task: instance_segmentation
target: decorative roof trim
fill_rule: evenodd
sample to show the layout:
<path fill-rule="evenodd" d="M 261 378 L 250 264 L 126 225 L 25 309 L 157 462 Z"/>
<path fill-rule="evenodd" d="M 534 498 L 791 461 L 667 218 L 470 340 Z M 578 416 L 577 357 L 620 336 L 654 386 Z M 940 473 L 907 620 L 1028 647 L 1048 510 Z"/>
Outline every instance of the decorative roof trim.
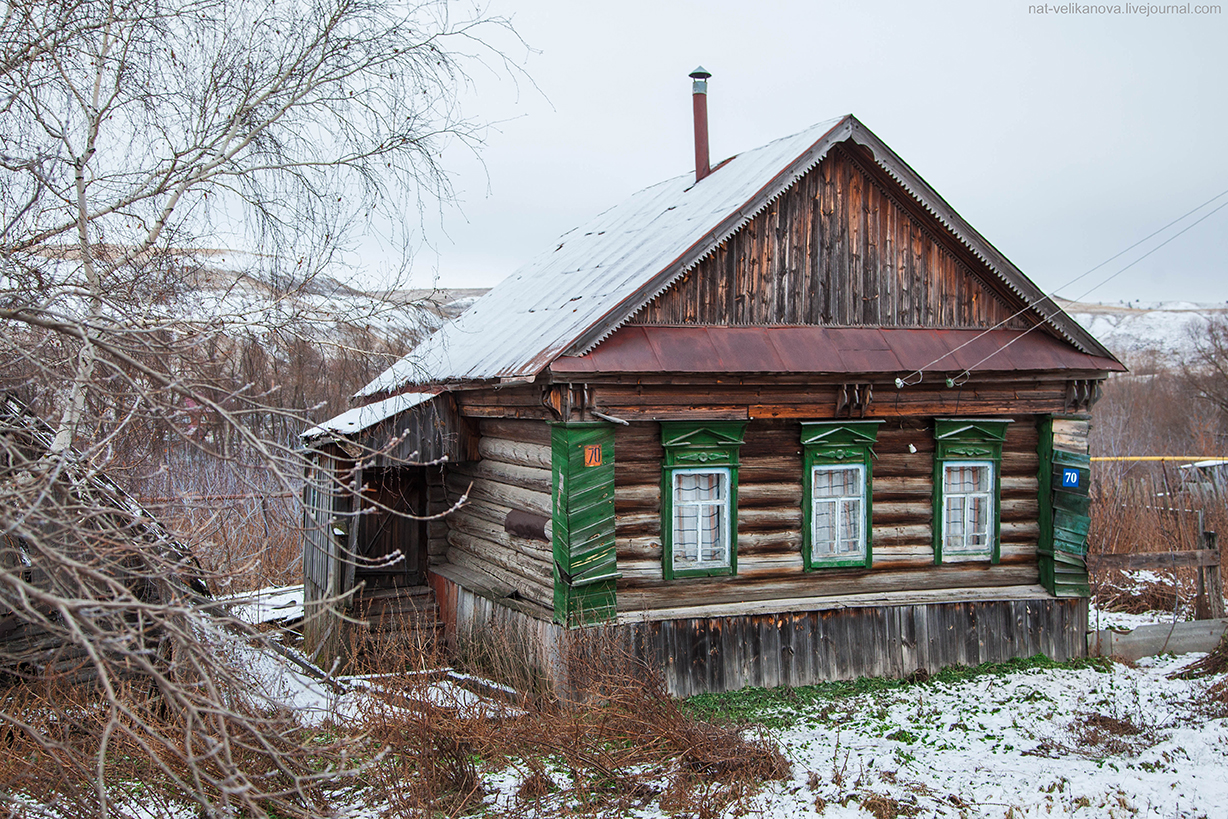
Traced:
<path fill-rule="evenodd" d="M 613 322 L 595 325 L 578 337 L 562 355 L 582 355 L 590 351 L 629 321 L 647 305 L 666 291 L 766 209 L 825 158 L 832 145 L 853 134 L 856 119 L 849 113 L 797 158 L 765 184 L 750 200 L 688 249 L 649 282 L 605 315 L 622 315 Z"/>
<path fill-rule="evenodd" d="M 1116 360 L 1112 353 L 1081 327 L 970 225 L 893 150 L 850 114 L 844 117 L 787 167 L 775 176 L 750 200 L 682 254 L 631 296 L 607 312 L 606 317 L 619 316 L 615 320 L 597 322 L 582 334 L 564 351 L 563 355 L 583 355 L 591 351 L 679 281 L 785 193 L 824 159 L 834 145 L 849 139 L 869 150 L 875 163 L 929 215 L 940 224 L 976 259 L 992 272 L 1041 321 L 1082 352 Z"/>

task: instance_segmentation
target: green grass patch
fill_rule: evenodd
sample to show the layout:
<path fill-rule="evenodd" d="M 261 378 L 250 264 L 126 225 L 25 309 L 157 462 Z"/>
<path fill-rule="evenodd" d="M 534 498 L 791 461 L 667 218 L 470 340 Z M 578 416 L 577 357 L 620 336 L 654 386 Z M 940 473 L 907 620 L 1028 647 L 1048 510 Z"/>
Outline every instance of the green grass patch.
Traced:
<path fill-rule="evenodd" d="M 682 708 L 699 718 L 744 724 L 755 723 L 771 728 L 791 727 L 804 709 L 831 705 L 845 699 L 882 692 L 958 683 L 987 675 L 1002 676 L 1028 670 L 1076 670 L 1090 668 L 1104 672 L 1111 670 L 1112 661 L 1102 657 L 1090 657 L 1058 662 L 1040 654 L 1028 658 L 1019 658 L 999 663 L 985 663 L 975 666 L 950 666 L 923 679 L 905 679 L 881 677 L 866 677 L 848 681 L 836 681 L 801 687 L 747 688 L 732 692 L 699 694 L 681 701 Z"/>

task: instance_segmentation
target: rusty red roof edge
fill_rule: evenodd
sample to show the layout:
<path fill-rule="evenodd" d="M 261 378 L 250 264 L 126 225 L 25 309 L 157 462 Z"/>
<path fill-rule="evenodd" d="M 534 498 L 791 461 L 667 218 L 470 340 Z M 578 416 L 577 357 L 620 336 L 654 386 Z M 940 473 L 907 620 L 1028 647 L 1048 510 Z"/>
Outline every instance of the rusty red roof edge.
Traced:
<path fill-rule="evenodd" d="M 1044 333 L 1006 330 L 792 326 L 776 327 L 649 326 L 633 325 L 622 328 L 585 356 L 562 356 L 550 364 L 554 374 L 681 372 L 686 373 L 905 373 L 919 370 L 939 372 L 1086 371 L 1121 372 L 1126 370 L 1117 360 L 1086 354 Z"/>

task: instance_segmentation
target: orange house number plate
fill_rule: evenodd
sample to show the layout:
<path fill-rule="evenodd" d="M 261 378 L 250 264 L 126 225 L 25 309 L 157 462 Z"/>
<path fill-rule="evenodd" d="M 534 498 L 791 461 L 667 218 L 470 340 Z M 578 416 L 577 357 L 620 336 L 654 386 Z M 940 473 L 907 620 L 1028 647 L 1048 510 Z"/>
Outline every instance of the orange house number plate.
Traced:
<path fill-rule="evenodd" d="M 584 445 L 584 467 L 596 467 L 602 465 L 602 450 L 601 445 Z"/>

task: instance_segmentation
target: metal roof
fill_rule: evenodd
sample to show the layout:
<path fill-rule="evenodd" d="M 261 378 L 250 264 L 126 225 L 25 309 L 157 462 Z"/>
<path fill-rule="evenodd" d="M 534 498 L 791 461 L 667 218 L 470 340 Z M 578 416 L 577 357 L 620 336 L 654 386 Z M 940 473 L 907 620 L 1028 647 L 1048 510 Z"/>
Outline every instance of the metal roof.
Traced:
<path fill-rule="evenodd" d="M 943 372 L 1046 371 L 1061 370 L 1100 371 L 1125 369 L 1116 361 L 1086 354 L 1047 334 L 1016 330 L 855 328 L 807 326 L 767 327 L 649 326 L 624 326 L 586 355 L 560 357 L 550 367 L 556 377 L 602 373 L 730 373 L 907 374 L 921 370 Z"/>
<path fill-rule="evenodd" d="M 587 353 L 749 221 L 822 160 L 833 144 L 849 139 L 869 148 L 878 164 L 995 273 L 1004 284 L 1047 325 L 1084 352 L 1115 361 L 1114 356 L 1068 316 L 970 226 L 900 158 L 850 114 L 731 158 L 698 183 L 691 173 L 651 186 L 561 237 L 560 241 L 516 271 L 456 320 L 442 328 L 356 394 L 358 398 L 390 393 L 415 385 L 533 379 L 561 355 Z"/>
<path fill-rule="evenodd" d="M 348 410 L 303 432 L 300 437 L 306 441 L 330 434 L 348 436 L 365 430 L 408 409 L 435 398 L 435 393 L 405 393 L 377 402 Z"/>

